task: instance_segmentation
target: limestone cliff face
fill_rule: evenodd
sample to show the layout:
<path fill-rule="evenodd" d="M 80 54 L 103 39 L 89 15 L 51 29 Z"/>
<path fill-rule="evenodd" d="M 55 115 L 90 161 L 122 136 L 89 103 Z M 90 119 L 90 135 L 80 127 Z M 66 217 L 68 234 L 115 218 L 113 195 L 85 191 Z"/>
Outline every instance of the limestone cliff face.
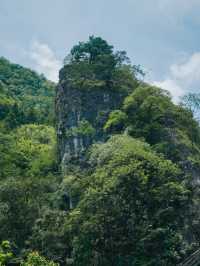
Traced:
<path fill-rule="evenodd" d="M 119 108 L 125 96 L 124 94 L 106 87 L 96 88 L 88 88 L 74 87 L 64 70 L 61 70 L 59 83 L 57 87 L 56 102 L 57 129 L 58 147 L 59 158 L 63 168 L 69 163 L 81 159 L 88 148 L 92 143 L 106 140 L 106 136 L 103 130 L 103 126 L 108 117 L 109 113 L 113 110 Z"/>

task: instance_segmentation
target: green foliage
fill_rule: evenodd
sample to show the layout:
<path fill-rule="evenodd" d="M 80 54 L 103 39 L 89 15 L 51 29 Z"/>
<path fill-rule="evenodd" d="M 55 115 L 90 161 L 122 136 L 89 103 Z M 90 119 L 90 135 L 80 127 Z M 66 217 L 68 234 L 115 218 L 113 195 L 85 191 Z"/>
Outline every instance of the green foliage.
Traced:
<path fill-rule="evenodd" d="M 76 129 L 76 133 L 79 135 L 87 136 L 90 135 L 94 135 L 95 131 L 95 130 L 89 122 L 85 120 L 84 120 L 80 121 L 80 122 L 77 128 Z"/>
<path fill-rule="evenodd" d="M 31 237 L 35 223 L 41 215 L 43 209 L 50 208 L 52 195 L 53 195 L 58 184 L 58 178 L 53 176 L 57 176 L 56 145 L 56 141 L 55 130 L 52 126 L 54 118 L 54 84 L 46 80 L 43 76 L 39 75 L 32 71 L 15 64 L 12 64 L 4 58 L 0 58 L 0 155 L 0 224 L 0 238 L 9 240 L 12 244 L 14 248 L 14 252 L 17 256 L 17 261 L 26 251 L 28 238 Z M 2 261 L 7 258 L 7 254 L 2 254 Z M 30 250 L 32 245 L 29 245 Z"/>
<path fill-rule="evenodd" d="M 26 164 L 23 175 L 34 176 L 44 176 L 48 174 L 48 173 L 52 173 L 56 171 L 56 155 L 55 148 L 56 143 L 55 136 L 55 131 L 53 127 L 42 125 L 35 125 L 29 124 L 31 125 L 26 125 L 22 126 L 16 130 L 15 137 L 15 144 L 16 150 L 24 157 L 22 157 Z"/>
<path fill-rule="evenodd" d="M 8 178 L 0 183 L 0 235 L 2 239 L 7 239 L 14 244 L 16 253 L 19 254 L 25 246 L 25 242 L 32 233 L 32 229 L 37 218 L 38 219 L 42 212 L 42 210 L 45 206 L 49 206 L 51 197 L 56 187 L 55 184 L 55 178 L 49 178 L 48 179 L 44 178 L 33 178 L 29 179 L 19 178 Z"/>
<path fill-rule="evenodd" d="M 105 131 L 118 132 L 123 130 L 124 129 L 125 129 L 127 119 L 127 115 L 123 112 L 120 110 L 116 110 L 112 112 L 111 112 L 109 116 L 108 120 L 105 125 L 104 128 Z"/>
<path fill-rule="evenodd" d="M 13 257 L 13 253 L 12 255 L 10 244 L 9 241 L 2 241 L 0 248 L 0 266 L 4 266 L 6 263 L 7 262 Z"/>
<path fill-rule="evenodd" d="M 66 137 L 77 136 L 93 136 L 95 134 L 95 130 L 91 124 L 86 120 L 83 120 L 79 122 L 77 127 L 73 127 L 69 130 L 66 133 Z"/>
<path fill-rule="evenodd" d="M 35 222 L 40 215 L 42 207 L 49 204 L 46 196 L 55 192 L 51 185 L 55 185 L 55 179 L 51 176 L 57 172 L 56 157 L 55 151 L 56 147 L 55 130 L 50 124 L 53 124 L 53 114 L 54 110 L 53 106 L 54 88 L 54 84 L 48 81 L 43 77 L 30 70 L 15 64 L 12 64 L 4 58 L 0 58 L 0 154 L 0 169 L 0 235 L 1 239 L 8 239 L 14 246 L 17 257 L 25 247 L 25 243 L 32 232 L 32 228 Z"/>
<path fill-rule="evenodd" d="M 0 120 L 4 120 L 9 113 L 12 109 L 15 103 L 15 101 L 11 98 L 7 97 L 7 96 L 2 94 L 0 100 Z M 0 85 L 1 87 L 1 83 Z"/>
<path fill-rule="evenodd" d="M 36 250 L 40 252 L 44 256 L 54 261 L 59 263 L 64 264 L 66 260 L 66 258 L 70 252 L 68 244 L 68 240 L 65 233 L 64 226 L 67 215 L 67 211 L 61 211 L 57 209 L 48 209 L 43 209 L 43 212 L 39 218 L 35 222 L 32 233 L 27 242 L 28 247 L 32 250 Z"/>
<path fill-rule="evenodd" d="M 30 124 L 28 125 L 24 125 L 18 128 L 8 135 L 0 133 L 0 147 L 1 155 L 0 162 L 1 170 L 0 177 L 4 178 L 8 176 L 43 176 L 57 172 L 56 151 L 55 129 L 50 126 Z"/>
<path fill-rule="evenodd" d="M 4 125 L 8 129 L 13 128 L 22 124 L 31 123 L 38 123 L 53 124 L 54 116 L 54 103 L 53 98 L 55 94 L 55 90 L 54 85 L 52 82 L 46 80 L 43 76 L 36 73 L 26 68 L 24 68 L 16 64 L 12 64 L 7 60 L 3 58 L 0 58 L 0 98 L 1 96 L 0 105 L 0 121 L 3 121 Z"/>
<path fill-rule="evenodd" d="M 113 50 L 113 46 L 108 45 L 107 42 L 99 37 L 97 37 L 91 36 L 90 38 L 89 36 L 89 41 L 85 43 L 83 42 L 79 42 L 79 44 L 74 46 L 71 51 L 72 59 L 72 61 L 84 61 L 86 60 L 92 63 L 98 60 L 99 58 L 99 56 L 111 55 Z"/>
<path fill-rule="evenodd" d="M 123 113 L 123 119 L 116 115 L 120 111 L 112 112 L 104 128 L 110 128 L 111 133 L 121 132 L 125 130 L 131 136 L 145 139 L 145 141 L 154 146 L 157 151 L 163 153 L 170 159 L 182 165 L 189 161 L 191 165 L 192 163 L 191 157 L 196 158 L 200 153 L 200 129 L 198 123 L 194 120 L 191 112 L 181 106 L 173 104 L 169 95 L 169 93 L 158 88 L 143 84 L 136 89 L 129 96 L 125 98 L 122 109 Z M 118 118 L 120 127 L 114 127 L 113 123 L 118 123 Z"/>
<path fill-rule="evenodd" d="M 1 153 L 0 160 L 0 170 L 1 168 L 0 175 L 0 179 L 19 174 L 16 169 L 15 164 L 18 160 L 20 156 L 18 152 L 17 151 L 13 149 L 14 141 L 13 136 L 12 136 L 8 134 L 2 134 L 0 131 L 0 155 Z"/>
<path fill-rule="evenodd" d="M 135 87 L 138 81 L 136 77 L 138 74 L 142 74 L 142 72 L 138 66 L 130 66 L 129 61 L 125 51 L 113 53 L 113 47 L 104 40 L 99 37 L 91 36 L 88 42 L 81 42 L 73 47 L 69 56 L 68 55 L 64 62 L 66 64 L 60 72 L 60 76 L 61 80 L 66 81 L 70 84 L 72 88 L 95 89 L 112 89 L 126 92 L 131 91 Z"/>
<path fill-rule="evenodd" d="M 20 265 L 23 266 L 57 266 L 59 265 L 51 261 L 49 261 L 43 257 L 38 254 L 38 252 L 33 252 L 29 254 L 27 260 Z"/>
<path fill-rule="evenodd" d="M 97 145 L 93 148 L 90 159 L 94 172 L 89 178 L 88 186 L 83 194 L 77 207 L 71 212 L 67 227 L 73 239 L 75 265 L 92 265 L 94 264 L 103 265 L 175 265 L 180 257 L 182 241 L 181 228 L 183 228 L 184 206 L 186 205 L 189 192 L 181 181 L 180 183 L 181 174 L 180 170 L 171 162 L 160 157 L 153 152 L 147 144 L 138 141 L 126 136 L 112 137 L 110 141 L 104 144 Z"/>
<path fill-rule="evenodd" d="M 123 109 L 127 114 L 129 119 L 129 123 L 133 127 L 131 132 L 133 136 L 139 137 L 143 136 L 149 144 L 153 144 L 160 141 L 160 140 L 164 135 L 164 126 L 169 127 L 174 122 L 171 117 L 172 115 L 173 105 L 167 93 L 158 88 L 147 86 L 141 86 L 136 89 L 132 94 L 125 99 Z"/>

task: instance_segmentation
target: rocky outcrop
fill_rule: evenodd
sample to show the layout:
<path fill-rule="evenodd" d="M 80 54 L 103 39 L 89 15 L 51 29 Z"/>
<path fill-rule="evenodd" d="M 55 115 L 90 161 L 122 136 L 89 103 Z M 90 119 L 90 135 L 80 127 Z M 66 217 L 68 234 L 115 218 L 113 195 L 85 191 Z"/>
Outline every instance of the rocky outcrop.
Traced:
<path fill-rule="evenodd" d="M 79 161 L 83 159 L 85 152 L 92 143 L 106 140 L 106 135 L 103 130 L 103 127 L 107 119 L 110 112 L 115 109 L 120 107 L 125 96 L 125 95 L 108 87 L 90 88 L 74 87 L 64 70 L 61 70 L 59 83 L 57 87 L 56 102 L 57 129 L 58 149 L 58 154 L 62 169 L 70 163 Z"/>

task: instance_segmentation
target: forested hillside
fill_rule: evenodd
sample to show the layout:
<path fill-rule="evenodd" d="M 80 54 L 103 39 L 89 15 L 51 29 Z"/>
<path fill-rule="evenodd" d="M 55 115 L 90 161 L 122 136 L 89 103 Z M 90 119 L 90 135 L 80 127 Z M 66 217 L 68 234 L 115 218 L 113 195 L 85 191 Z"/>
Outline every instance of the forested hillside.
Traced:
<path fill-rule="evenodd" d="M 55 84 L 47 80 L 43 77 L 28 69 L 11 63 L 3 57 L 0 60 L 0 238 L 3 242 L 1 250 L 0 262 L 6 260 L 6 253 L 10 259 L 9 248 L 5 241 L 9 241 L 13 252 L 12 260 L 17 261 L 22 258 L 23 254 L 27 254 L 29 247 L 29 239 L 33 233 L 33 229 L 42 213 L 44 215 L 44 208 L 47 213 L 51 194 L 55 190 L 57 179 L 56 146 L 56 136 L 54 126 L 54 106 Z"/>
<path fill-rule="evenodd" d="M 48 81 L 42 76 L 30 70 L 11 63 L 4 58 L 0 59 L 0 230 L 0 239 L 2 243 L 0 250 L 0 265 L 49 266 L 47 265 L 106 266 L 169 266 L 177 265 L 193 252 L 200 248 L 200 213 L 199 209 L 200 155 L 200 127 L 192 112 L 194 107 L 198 110 L 198 97 L 186 96 L 181 104 L 174 104 L 168 92 L 143 82 L 144 73 L 139 66 L 132 65 L 125 51 L 117 51 L 103 39 L 91 36 L 88 41 L 75 45 L 66 57 L 59 75 L 59 81 L 57 85 Z"/>

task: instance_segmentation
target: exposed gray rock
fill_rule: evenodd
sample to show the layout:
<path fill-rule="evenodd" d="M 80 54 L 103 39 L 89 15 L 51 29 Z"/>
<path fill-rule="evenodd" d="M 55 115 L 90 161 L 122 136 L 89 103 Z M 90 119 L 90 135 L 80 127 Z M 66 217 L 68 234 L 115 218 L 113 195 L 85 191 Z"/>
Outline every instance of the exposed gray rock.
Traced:
<path fill-rule="evenodd" d="M 115 91 L 109 88 L 93 88 L 95 89 L 87 88 L 74 88 L 68 78 L 62 77 L 57 87 L 56 101 L 56 105 L 58 148 L 58 153 L 60 162 L 63 169 L 71 162 L 78 161 L 83 158 L 85 152 L 92 143 L 106 140 L 106 135 L 103 130 L 103 127 L 111 111 L 119 108 L 126 94 Z"/>

